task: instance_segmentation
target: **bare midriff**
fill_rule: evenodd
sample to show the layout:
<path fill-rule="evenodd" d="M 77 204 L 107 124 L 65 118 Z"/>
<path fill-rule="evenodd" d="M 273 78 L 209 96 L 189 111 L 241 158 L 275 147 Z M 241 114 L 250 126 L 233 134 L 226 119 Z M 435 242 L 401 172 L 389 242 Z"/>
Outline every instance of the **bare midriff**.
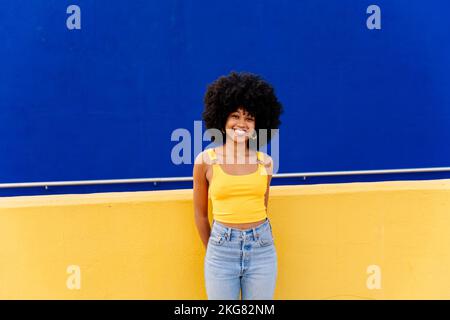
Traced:
<path fill-rule="evenodd" d="M 254 228 L 260 225 L 266 221 L 266 219 L 260 221 L 248 223 L 242 223 L 238 224 L 232 223 L 226 223 L 218 221 L 219 223 L 228 227 L 234 228 L 242 230 L 253 228 Z"/>

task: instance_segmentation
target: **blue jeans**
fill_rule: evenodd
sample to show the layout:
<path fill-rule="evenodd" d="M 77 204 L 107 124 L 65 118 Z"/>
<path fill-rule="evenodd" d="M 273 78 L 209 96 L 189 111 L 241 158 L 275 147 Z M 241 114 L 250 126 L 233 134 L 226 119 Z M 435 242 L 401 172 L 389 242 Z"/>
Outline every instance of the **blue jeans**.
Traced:
<path fill-rule="evenodd" d="M 270 221 L 268 219 L 263 223 L 255 228 L 243 230 L 227 227 L 214 220 L 208 243 L 204 262 L 205 282 L 208 299 L 215 300 L 238 300 L 242 294 L 242 300 L 269 300 L 273 298 L 277 273 L 277 258 Z"/>

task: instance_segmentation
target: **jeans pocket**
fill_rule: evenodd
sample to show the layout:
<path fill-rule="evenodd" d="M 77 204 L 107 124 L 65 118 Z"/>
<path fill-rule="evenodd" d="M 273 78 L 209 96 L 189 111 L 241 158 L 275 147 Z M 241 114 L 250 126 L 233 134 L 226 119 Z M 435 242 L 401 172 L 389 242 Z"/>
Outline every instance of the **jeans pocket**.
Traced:
<path fill-rule="evenodd" d="M 271 231 L 268 227 L 268 229 L 262 233 L 260 235 L 258 239 L 260 246 L 269 246 L 273 244 L 274 242 L 273 236 Z"/>
<path fill-rule="evenodd" d="M 213 231 L 210 236 L 209 241 L 208 243 L 216 246 L 220 246 L 224 244 L 225 239 L 223 235 L 217 233 L 213 233 Z"/>

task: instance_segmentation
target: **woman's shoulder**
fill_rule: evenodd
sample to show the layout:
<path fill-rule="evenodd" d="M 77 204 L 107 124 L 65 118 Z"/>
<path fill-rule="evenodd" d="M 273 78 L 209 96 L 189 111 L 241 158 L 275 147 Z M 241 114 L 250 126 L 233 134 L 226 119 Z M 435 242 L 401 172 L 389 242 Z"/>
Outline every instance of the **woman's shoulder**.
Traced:
<path fill-rule="evenodd" d="M 273 165 L 273 160 L 271 156 L 266 153 L 259 151 L 258 151 L 260 154 L 260 158 L 262 162 L 262 163 L 266 169 L 269 174 L 272 175 Z"/>
<path fill-rule="evenodd" d="M 212 164 L 212 160 L 213 155 L 211 150 L 209 149 L 205 149 L 197 155 L 194 161 L 194 165 L 208 165 Z"/>
<path fill-rule="evenodd" d="M 259 155 L 260 153 L 260 158 L 266 166 L 267 165 L 271 165 L 273 161 L 272 157 L 266 153 L 261 151 L 258 151 Z"/>

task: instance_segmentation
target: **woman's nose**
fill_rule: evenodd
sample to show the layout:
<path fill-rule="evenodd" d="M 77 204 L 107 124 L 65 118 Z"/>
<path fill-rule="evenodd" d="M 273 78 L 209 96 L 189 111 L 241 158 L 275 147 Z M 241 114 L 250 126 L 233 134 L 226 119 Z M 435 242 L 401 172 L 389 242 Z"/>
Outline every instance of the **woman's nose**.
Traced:
<path fill-rule="evenodd" d="M 246 126 L 245 121 L 246 120 L 242 117 L 240 117 L 238 121 L 239 126 L 244 128 Z"/>

